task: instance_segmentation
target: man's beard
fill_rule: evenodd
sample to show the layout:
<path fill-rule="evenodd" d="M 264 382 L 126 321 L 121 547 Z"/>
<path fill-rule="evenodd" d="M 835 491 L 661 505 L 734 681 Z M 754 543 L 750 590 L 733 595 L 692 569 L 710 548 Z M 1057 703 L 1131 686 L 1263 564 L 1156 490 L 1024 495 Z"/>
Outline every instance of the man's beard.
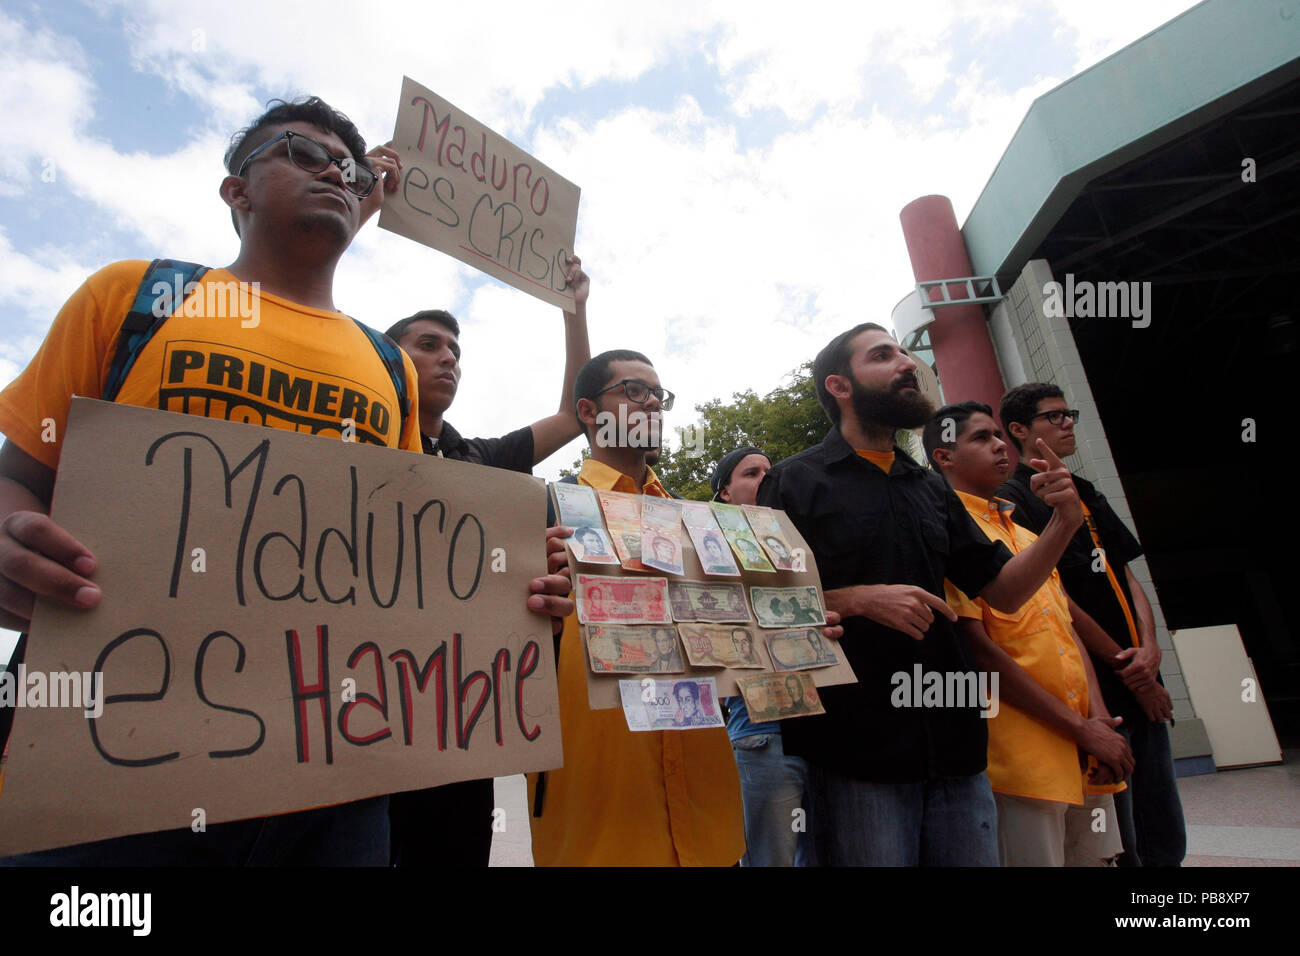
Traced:
<path fill-rule="evenodd" d="M 855 415 L 863 426 L 882 426 L 907 429 L 922 427 L 929 422 L 934 412 L 931 402 L 918 390 L 908 394 L 902 392 L 902 387 L 910 383 L 905 379 L 897 380 L 887 389 L 877 390 L 862 385 L 853 379 L 849 379 L 852 383 L 852 404 Z M 917 385 L 914 379 L 910 384 Z"/>

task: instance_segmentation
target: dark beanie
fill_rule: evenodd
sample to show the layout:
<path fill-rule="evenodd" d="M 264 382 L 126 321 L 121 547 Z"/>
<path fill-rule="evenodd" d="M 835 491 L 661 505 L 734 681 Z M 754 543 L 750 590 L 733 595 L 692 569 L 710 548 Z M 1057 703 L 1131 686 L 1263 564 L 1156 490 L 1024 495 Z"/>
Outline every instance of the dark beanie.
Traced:
<path fill-rule="evenodd" d="M 734 450 L 723 457 L 710 478 L 710 485 L 714 493 L 715 500 L 719 493 L 729 482 L 733 471 L 744 458 L 752 454 L 757 454 L 770 459 L 768 455 L 762 449 L 752 446 L 748 446 Z"/>

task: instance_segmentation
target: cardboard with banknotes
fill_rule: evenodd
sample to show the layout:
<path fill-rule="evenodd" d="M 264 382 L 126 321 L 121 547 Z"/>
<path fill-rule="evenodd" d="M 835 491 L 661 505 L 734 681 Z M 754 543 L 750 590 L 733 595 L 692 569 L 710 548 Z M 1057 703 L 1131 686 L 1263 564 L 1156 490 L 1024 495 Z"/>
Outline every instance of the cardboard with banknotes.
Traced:
<path fill-rule="evenodd" d="M 593 498 L 606 524 L 603 529 L 620 557 L 636 555 L 632 562 L 599 565 L 583 559 L 584 549 L 571 546 L 570 564 L 587 667 L 588 701 L 593 710 L 624 706 L 626 700 L 620 682 L 635 678 L 670 682 L 712 680 L 712 700 L 738 695 L 738 677 L 799 675 L 814 687 L 853 682 L 857 679 L 837 643 L 822 634 L 825 606 L 816 564 L 802 536 L 781 510 L 727 506 L 719 515 L 708 502 L 668 501 L 678 520 L 665 519 L 664 499 L 587 489 L 591 496 L 570 493 L 575 486 L 555 484 L 551 489 L 566 488 L 564 505 L 557 499 L 557 515 L 581 498 L 579 516 L 590 520 Z M 658 534 L 670 539 L 676 533 L 680 574 L 643 565 L 642 540 Z M 727 544 L 703 545 L 709 534 L 720 540 L 729 525 L 734 535 L 750 538 L 761 563 L 739 560 Z M 650 721 L 638 694 L 636 716 L 624 709 L 628 720 L 646 725 L 642 729 L 664 729 L 662 716 Z M 771 552 L 759 547 L 766 537 L 781 543 L 768 542 Z M 670 553 L 660 545 L 660 557 Z"/>

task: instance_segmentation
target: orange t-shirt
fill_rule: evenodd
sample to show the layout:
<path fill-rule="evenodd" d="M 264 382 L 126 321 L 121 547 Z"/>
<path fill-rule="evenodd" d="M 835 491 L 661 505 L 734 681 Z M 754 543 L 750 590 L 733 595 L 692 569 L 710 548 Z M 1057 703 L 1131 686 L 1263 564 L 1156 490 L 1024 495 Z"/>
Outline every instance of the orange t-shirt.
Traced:
<path fill-rule="evenodd" d="M 855 449 L 856 453 L 860 456 L 878 467 L 887 474 L 891 471 L 896 454 L 893 450 L 887 451 L 878 451 L 867 449 Z"/>
<path fill-rule="evenodd" d="M 212 269 L 140 352 L 117 397 L 116 402 L 340 438 L 350 418 L 358 441 L 420 452 L 416 375 L 409 359 L 403 356 L 411 410 L 403 423 L 399 401 L 386 367 L 366 335 L 345 314 L 309 308 L 242 285 L 225 269 Z M 124 261 L 107 266 L 90 277 L 63 306 L 31 364 L 0 394 L 0 430 L 25 452 L 52 469 L 57 469 L 71 396 L 101 397 L 123 321 L 131 308 L 148 262 Z"/>

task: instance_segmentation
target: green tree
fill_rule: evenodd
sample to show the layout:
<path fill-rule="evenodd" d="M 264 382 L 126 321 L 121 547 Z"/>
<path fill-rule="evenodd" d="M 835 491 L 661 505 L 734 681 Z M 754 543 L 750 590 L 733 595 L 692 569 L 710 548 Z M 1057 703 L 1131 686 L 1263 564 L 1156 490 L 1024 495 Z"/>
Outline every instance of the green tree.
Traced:
<path fill-rule="evenodd" d="M 730 404 L 717 399 L 694 407 L 700 418 L 696 425 L 676 429 L 656 468 L 665 486 L 689 499 L 707 500 L 713 495 L 708 480 L 721 458 L 735 448 L 750 445 L 763 448 L 775 463 L 819 442 L 829 428 L 829 422 L 817 400 L 809 361 L 788 374 L 788 383 L 760 397 L 751 390 L 735 393 Z"/>

